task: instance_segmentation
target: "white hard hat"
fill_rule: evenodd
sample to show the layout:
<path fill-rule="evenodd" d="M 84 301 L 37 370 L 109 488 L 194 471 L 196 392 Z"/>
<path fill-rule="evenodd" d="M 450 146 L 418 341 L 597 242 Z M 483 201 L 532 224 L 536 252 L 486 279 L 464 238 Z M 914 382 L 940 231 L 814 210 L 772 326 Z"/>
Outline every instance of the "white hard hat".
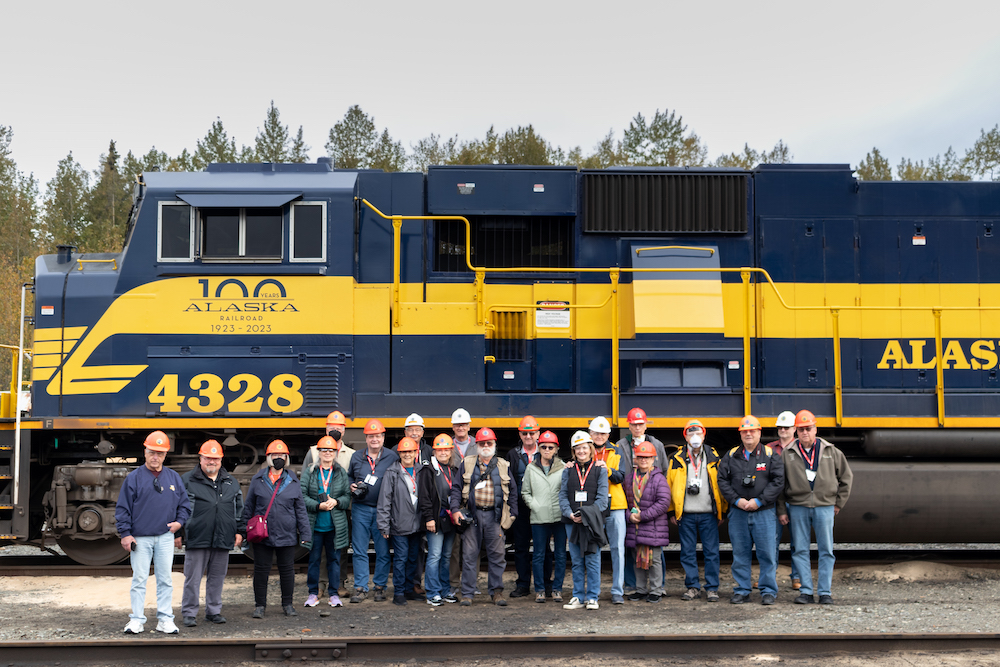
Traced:
<path fill-rule="evenodd" d="M 593 444 L 593 441 L 591 437 L 588 432 L 582 431 L 576 431 L 571 438 L 571 448 L 575 448 L 577 446 L 581 444 Z"/>
<path fill-rule="evenodd" d="M 453 412 L 451 419 L 451 424 L 467 424 L 471 423 L 471 417 L 468 411 L 463 408 L 459 408 Z"/>
<path fill-rule="evenodd" d="M 611 432 L 611 426 L 608 420 L 602 416 L 594 418 L 590 423 L 589 428 L 590 431 L 599 433 L 610 434 Z"/>
<path fill-rule="evenodd" d="M 795 420 L 795 415 L 790 411 L 784 411 L 778 415 L 775 425 L 777 427 L 790 427 L 794 426 Z"/>
<path fill-rule="evenodd" d="M 416 413 L 411 413 L 406 419 L 404 423 L 404 427 L 417 426 L 424 427 L 424 422 L 421 416 Z"/>

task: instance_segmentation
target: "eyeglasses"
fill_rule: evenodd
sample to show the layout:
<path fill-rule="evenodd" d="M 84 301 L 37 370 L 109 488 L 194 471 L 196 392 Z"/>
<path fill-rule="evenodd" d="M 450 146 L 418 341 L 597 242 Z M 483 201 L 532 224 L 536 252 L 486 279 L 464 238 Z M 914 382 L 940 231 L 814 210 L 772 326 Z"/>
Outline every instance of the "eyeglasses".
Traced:
<path fill-rule="evenodd" d="M 558 448 L 554 446 L 544 446 L 544 445 L 539 447 L 539 449 L 548 451 L 551 450 L 555 450 Z"/>
<path fill-rule="evenodd" d="M 792 426 L 778 426 L 777 429 L 780 430 L 792 430 L 795 428 Z"/>
<path fill-rule="evenodd" d="M 339 450 L 327 448 L 318 448 L 319 453 L 334 453 L 338 451 Z"/>
<path fill-rule="evenodd" d="M 154 477 L 153 487 L 157 493 L 162 493 L 163 489 L 158 479 L 159 478 Z"/>

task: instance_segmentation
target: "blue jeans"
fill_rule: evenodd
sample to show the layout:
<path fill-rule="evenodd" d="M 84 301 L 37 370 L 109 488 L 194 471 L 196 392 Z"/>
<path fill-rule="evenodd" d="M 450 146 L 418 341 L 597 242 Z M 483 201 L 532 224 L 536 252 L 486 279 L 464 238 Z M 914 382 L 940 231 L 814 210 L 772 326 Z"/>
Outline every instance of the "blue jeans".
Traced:
<path fill-rule="evenodd" d="M 368 547 L 369 541 L 373 542 L 376 555 L 376 562 L 373 580 L 374 585 L 383 588 L 387 586 L 390 567 L 389 544 L 378 530 L 376 517 L 377 511 L 375 507 L 358 503 L 351 506 L 352 521 L 352 539 L 354 582 L 354 586 L 365 591 L 369 591 L 369 564 Z"/>
<path fill-rule="evenodd" d="M 814 591 L 810 562 L 810 530 L 815 532 L 818 551 L 818 572 L 817 591 L 819 595 L 831 595 L 832 577 L 835 560 L 833 549 L 834 506 L 829 506 L 812 508 L 790 505 L 788 507 L 792 535 L 792 543 L 796 548 L 793 558 L 797 566 L 801 584 L 800 594 L 812 595 Z"/>
<path fill-rule="evenodd" d="M 135 537 L 136 543 L 135 550 L 130 552 L 130 561 L 133 571 L 133 577 L 130 591 L 131 613 L 128 618 L 138 620 L 145 625 L 146 619 L 144 612 L 146 594 L 146 588 L 151 563 L 153 564 L 156 586 L 157 620 L 171 620 L 175 617 L 172 612 L 172 581 L 171 574 L 174 551 L 174 534 L 168 531 L 162 535 Z"/>
<path fill-rule="evenodd" d="M 418 532 L 408 535 L 390 535 L 393 551 L 393 593 L 396 597 L 413 592 L 416 581 L 416 574 L 418 555 L 422 542 L 423 533 Z"/>
<path fill-rule="evenodd" d="M 777 595 L 775 552 L 774 545 L 776 515 L 774 507 L 750 512 L 738 509 L 734 505 L 729 512 L 729 531 L 733 553 L 732 573 L 734 580 L 734 594 L 749 595 L 751 588 L 751 567 L 752 551 L 755 546 L 760 570 L 758 585 L 761 595 Z"/>
<path fill-rule="evenodd" d="M 778 521 L 776 521 L 775 548 L 775 562 L 777 563 L 780 551 L 780 544 L 785 527 Z M 791 580 L 800 579 L 794 557 L 795 548 L 793 543 L 789 542 L 789 549 L 791 560 Z"/>
<path fill-rule="evenodd" d="M 597 600 L 600 592 L 600 579 L 601 557 L 600 551 L 590 554 L 581 554 L 579 547 L 570 541 L 571 535 L 575 524 L 566 524 L 566 537 L 572 562 L 573 596 L 582 601 L 589 600 Z"/>
<path fill-rule="evenodd" d="M 623 595 L 625 552 L 624 544 L 626 521 L 625 517 L 626 509 L 612 510 L 605 523 L 606 534 L 608 541 L 612 564 L 611 595 Z"/>
<path fill-rule="evenodd" d="M 567 535 L 564 525 L 560 522 L 544 524 L 531 524 L 533 548 L 532 563 L 535 593 L 544 593 L 547 587 L 561 593 L 564 581 L 566 568 L 566 543 Z M 553 553 L 552 582 L 546 580 L 545 571 L 547 549 L 550 538 L 554 541 Z"/>
<path fill-rule="evenodd" d="M 683 513 L 678 523 L 680 543 L 680 561 L 685 573 L 685 587 L 700 589 L 700 582 L 696 548 L 700 538 L 704 560 L 705 590 L 717 590 L 719 586 L 720 561 L 718 521 L 714 513 L 708 513 Z"/>
<path fill-rule="evenodd" d="M 446 533 L 436 532 L 426 532 L 428 548 L 425 564 L 425 584 L 426 598 L 430 599 L 437 595 L 444 597 L 450 593 L 449 574 L 450 561 L 456 535 L 454 530 Z"/>
<path fill-rule="evenodd" d="M 324 549 L 326 551 L 327 563 L 327 574 L 328 590 L 327 595 L 332 596 L 338 593 L 340 581 L 340 555 L 335 546 L 336 532 L 332 530 L 321 532 L 313 531 L 311 548 L 307 573 L 307 585 L 309 594 L 318 595 L 319 588 L 320 565 Z"/>

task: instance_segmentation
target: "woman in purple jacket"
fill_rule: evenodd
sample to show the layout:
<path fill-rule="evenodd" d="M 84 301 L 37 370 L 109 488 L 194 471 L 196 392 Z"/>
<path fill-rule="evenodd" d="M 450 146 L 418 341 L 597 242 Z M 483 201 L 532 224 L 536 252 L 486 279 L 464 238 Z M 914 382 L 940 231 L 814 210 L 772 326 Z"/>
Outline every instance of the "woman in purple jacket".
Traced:
<path fill-rule="evenodd" d="M 645 597 L 647 602 L 657 603 L 664 593 L 663 582 L 662 548 L 669 544 L 668 513 L 670 502 L 670 490 L 662 473 L 655 465 L 656 451 L 652 444 L 644 442 L 635 447 L 634 458 L 637 469 L 622 481 L 629 508 L 625 538 L 626 547 L 635 551 L 636 592 L 629 596 L 630 600 L 637 601 Z"/>

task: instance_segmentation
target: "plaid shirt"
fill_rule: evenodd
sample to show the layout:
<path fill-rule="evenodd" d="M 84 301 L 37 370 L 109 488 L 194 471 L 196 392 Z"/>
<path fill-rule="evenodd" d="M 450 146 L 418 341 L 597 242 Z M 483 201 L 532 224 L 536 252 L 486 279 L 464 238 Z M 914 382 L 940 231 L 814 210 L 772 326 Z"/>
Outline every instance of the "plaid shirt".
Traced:
<path fill-rule="evenodd" d="M 474 491 L 474 495 L 476 507 L 480 509 L 493 509 L 496 504 L 494 493 L 494 487 L 492 479 L 487 473 L 488 466 L 481 462 L 477 462 L 480 474 L 480 480 Z"/>

